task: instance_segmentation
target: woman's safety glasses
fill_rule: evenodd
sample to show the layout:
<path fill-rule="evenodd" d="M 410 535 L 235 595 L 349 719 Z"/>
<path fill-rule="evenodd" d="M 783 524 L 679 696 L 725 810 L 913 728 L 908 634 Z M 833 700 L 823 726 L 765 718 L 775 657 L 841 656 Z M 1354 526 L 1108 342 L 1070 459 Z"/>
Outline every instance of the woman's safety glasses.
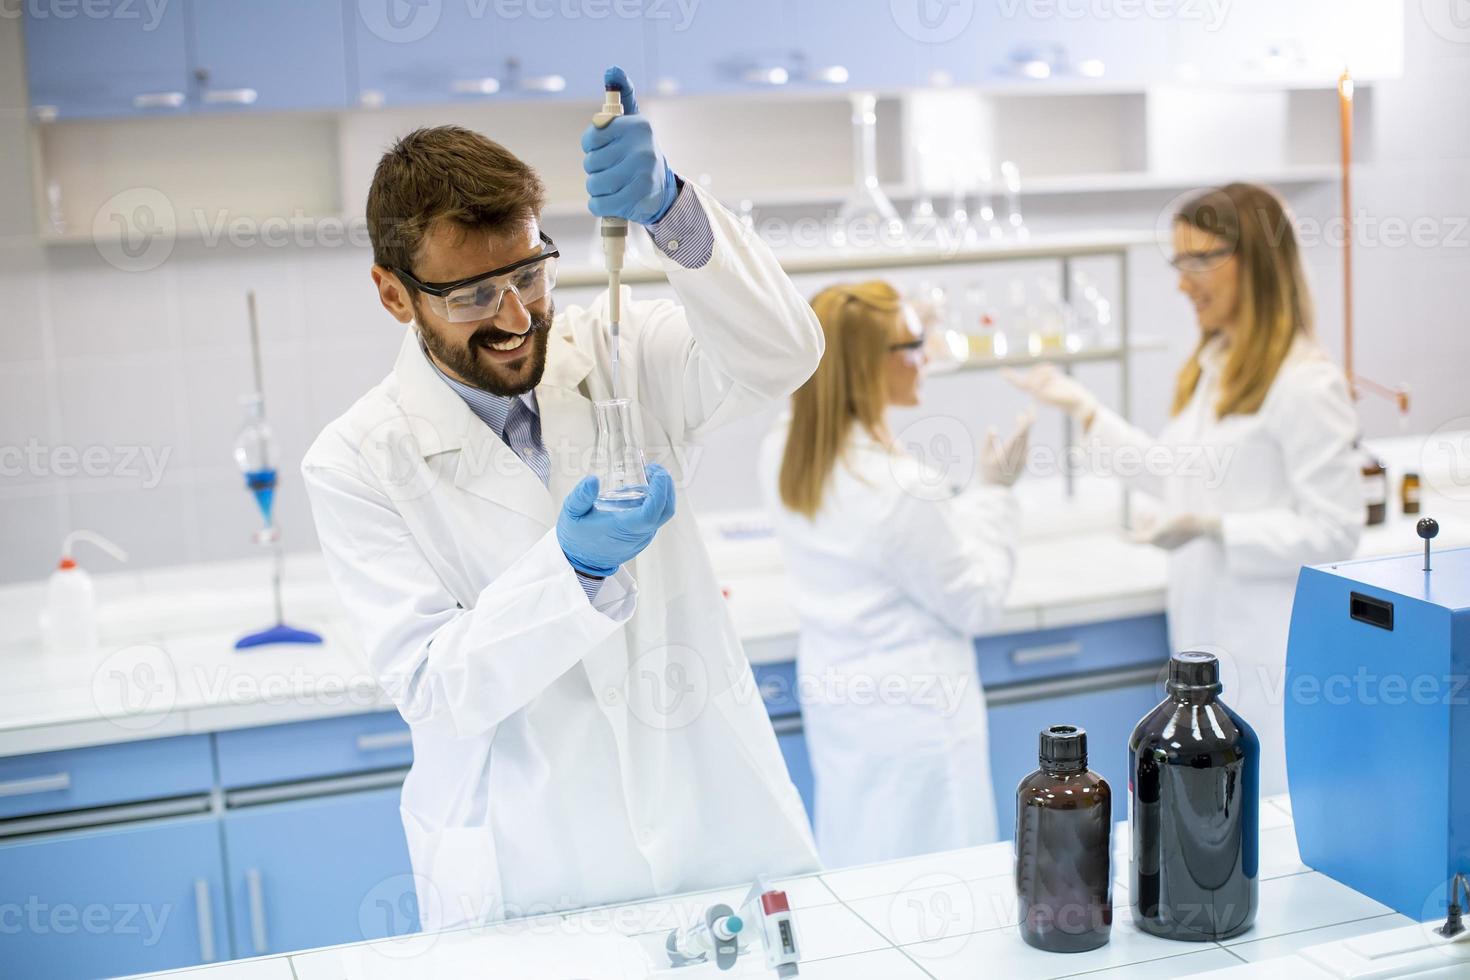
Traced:
<path fill-rule="evenodd" d="M 902 309 L 902 318 L 905 328 L 904 339 L 889 344 L 888 351 L 900 354 L 912 367 L 922 367 L 924 347 L 930 342 L 928 333 L 925 329 L 917 312 L 912 306 L 906 303 Z"/>
<path fill-rule="evenodd" d="M 547 296 L 555 285 L 557 260 L 560 254 L 551 238 L 543 232 L 540 236 L 543 246 L 541 252 L 504 267 L 461 280 L 443 283 L 428 283 L 420 281 L 404 270 L 394 270 L 402 280 L 426 296 L 426 305 L 438 316 L 450 322 L 472 322 L 493 318 L 499 311 L 506 292 L 513 291 L 521 303 L 528 306 Z"/>
<path fill-rule="evenodd" d="M 1207 272 L 1219 266 L 1235 252 L 1234 247 L 1225 247 L 1206 251 L 1177 253 L 1169 259 L 1169 264 L 1179 271 L 1189 273 Z"/>

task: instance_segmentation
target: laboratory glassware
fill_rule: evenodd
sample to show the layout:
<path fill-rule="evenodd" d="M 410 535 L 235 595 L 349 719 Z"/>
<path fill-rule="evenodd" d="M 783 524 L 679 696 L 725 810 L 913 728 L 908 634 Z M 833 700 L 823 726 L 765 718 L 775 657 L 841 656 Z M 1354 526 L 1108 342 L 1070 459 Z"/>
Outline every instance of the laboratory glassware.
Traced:
<path fill-rule="evenodd" d="M 253 289 L 246 294 L 255 390 L 241 399 L 245 412 L 245 419 L 234 442 L 233 455 L 262 518 L 262 526 L 253 535 L 254 543 L 272 548 L 273 569 L 272 579 L 275 625 L 242 637 L 234 643 L 237 650 L 275 643 L 319 644 L 323 641 L 317 633 L 288 626 L 284 620 L 282 585 L 284 555 L 279 527 L 274 519 L 274 507 L 278 478 L 279 453 L 265 413 L 263 377 L 255 294 Z"/>
<path fill-rule="evenodd" d="M 831 232 L 832 244 L 843 248 L 854 243 L 852 233 L 858 226 L 871 224 L 880 241 L 890 244 L 904 241 L 903 221 L 879 183 L 876 155 L 876 96 L 871 93 L 853 93 L 851 97 L 854 188 L 836 215 L 836 226 Z"/>
<path fill-rule="evenodd" d="M 1000 166 L 1000 172 L 1005 186 L 1007 215 L 1006 224 L 1010 233 L 1023 240 L 1029 237 L 1029 231 L 1025 226 L 1021 208 L 1020 190 L 1021 186 L 1020 170 L 1013 161 L 1003 161 Z"/>
<path fill-rule="evenodd" d="M 278 457 L 274 435 L 264 415 L 263 395 L 258 391 L 241 397 L 245 418 L 237 434 L 233 449 L 233 456 L 244 477 L 262 518 L 262 526 L 253 535 L 257 544 L 271 544 L 278 538 L 279 532 L 273 521 L 273 508 L 278 479 L 277 469 Z"/>
<path fill-rule="evenodd" d="M 602 510 L 622 510 L 639 506 L 647 495 L 648 485 L 643 452 L 634 430 L 631 402 L 626 397 L 595 401 L 596 439 L 594 451 L 594 472 L 599 481 L 599 493 L 594 506 Z"/>
<path fill-rule="evenodd" d="M 1015 839 L 1015 872 L 1021 937 L 1030 945 L 1049 952 L 1084 952 L 1108 943 L 1112 921 L 1111 828 L 1111 790 L 1105 779 L 1088 768 L 1086 731 L 1071 725 L 1054 725 L 1039 733 L 1039 768 L 1023 779 L 1017 788 L 1017 821 Z"/>
<path fill-rule="evenodd" d="M 1140 721 L 1129 739 L 1130 822 L 1132 849 L 1129 891 L 1134 922 L 1143 931 L 1163 938 L 1199 942 L 1221 940 L 1245 932 L 1254 922 L 1258 903 L 1260 742 L 1250 725 L 1218 699 L 1221 690 L 1219 659 L 1207 652 L 1187 651 L 1174 654 L 1170 661 L 1166 698 Z"/>

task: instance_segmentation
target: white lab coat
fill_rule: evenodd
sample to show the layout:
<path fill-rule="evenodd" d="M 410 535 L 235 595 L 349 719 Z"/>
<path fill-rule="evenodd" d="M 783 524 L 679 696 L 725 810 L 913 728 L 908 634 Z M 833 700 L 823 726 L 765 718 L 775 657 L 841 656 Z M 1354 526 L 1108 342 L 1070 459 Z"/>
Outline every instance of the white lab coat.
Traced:
<path fill-rule="evenodd" d="M 763 494 L 780 539 L 800 628 L 798 670 L 806 738 L 814 776 L 816 837 L 823 862 L 831 868 L 987 843 L 997 836 L 996 806 L 990 772 L 986 711 L 972 636 L 998 617 L 1013 574 L 1018 515 L 1011 491 L 982 485 L 955 495 L 940 473 L 854 429 L 846 459 L 835 467 L 815 521 L 784 507 L 776 487 L 787 433 L 783 422 L 765 439 L 759 467 Z"/>
<path fill-rule="evenodd" d="M 371 671 L 411 725 L 415 761 L 403 787 L 401 808 L 425 929 L 746 882 L 758 875 L 806 872 L 818 866 L 804 810 L 789 777 L 687 501 L 642 554 L 606 581 L 591 604 L 559 546 L 554 526 L 563 498 L 588 470 L 595 439 L 592 400 L 611 396 L 605 295 L 595 309 L 569 308 L 555 316 L 545 374 L 536 392 L 551 471 L 549 490 L 432 369 L 410 329 L 392 373 L 323 431 L 302 466 L 329 571 L 363 643 Z M 688 445 L 709 429 L 781 399 L 807 378 L 819 360 L 824 341 L 815 317 L 767 249 L 711 198 L 700 194 L 716 238 L 713 258 L 695 271 L 661 260 L 682 303 L 623 301 L 622 392 L 635 400 L 644 445 L 683 487 L 690 477 Z"/>
<path fill-rule="evenodd" d="M 1360 427 L 1342 372 L 1311 339 L 1297 339 L 1257 413 L 1214 417 L 1224 352 L 1214 343 L 1202 351 L 1202 374 L 1193 397 L 1181 413 L 1170 420 L 1156 440 L 1108 410 L 1100 410 L 1088 434 L 1109 449 L 1130 486 L 1159 500 L 1165 512 L 1220 515 L 1221 540 L 1198 538 L 1169 554 L 1167 604 L 1171 647 L 1175 650 L 1204 649 L 1222 658 L 1223 701 L 1238 712 L 1259 735 L 1262 748 L 1262 795 L 1287 791 L 1284 744 L 1284 672 L 1287 634 L 1297 575 L 1300 567 L 1352 557 L 1366 517 L 1359 461 L 1352 446 Z M 1151 456 L 1154 463 L 1136 468 L 1130 461 Z"/>

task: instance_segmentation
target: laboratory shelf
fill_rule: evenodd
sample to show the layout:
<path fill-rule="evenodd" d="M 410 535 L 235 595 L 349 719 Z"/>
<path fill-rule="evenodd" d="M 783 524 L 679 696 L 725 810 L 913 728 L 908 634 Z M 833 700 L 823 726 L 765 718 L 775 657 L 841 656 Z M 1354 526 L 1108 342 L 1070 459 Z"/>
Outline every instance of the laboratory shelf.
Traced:
<path fill-rule="evenodd" d="M 991 370 L 1010 367 L 1022 367 L 1041 363 L 1072 364 L 1115 361 L 1129 354 L 1162 351 L 1168 347 L 1163 338 L 1150 337 L 1133 340 L 1126 349 L 1117 345 L 1089 347 L 1074 351 L 1062 350 L 1043 351 L 1037 354 L 1023 353 L 998 357 L 981 357 L 973 356 L 952 366 L 936 368 L 931 361 L 930 372 L 936 374 L 947 371 L 972 371 Z"/>
<path fill-rule="evenodd" d="M 822 249 L 800 254 L 778 250 L 776 255 L 787 275 L 883 270 L 1045 259 L 1066 259 L 1092 256 L 1125 255 L 1128 248 L 1158 244 L 1159 240 L 1152 231 L 1084 231 L 1035 235 L 1025 239 L 1008 239 L 958 249 L 914 248 L 908 250 L 870 249 Z M 558 268 L 557 282 L 560 287 L 595 287 L 605 285 L 607 273 L 599 267 L 563 265 Z M 628 284 L 663 282 L 666 278 L 662 270 L 644 267 L 626 269 L 622 280 Z"/>

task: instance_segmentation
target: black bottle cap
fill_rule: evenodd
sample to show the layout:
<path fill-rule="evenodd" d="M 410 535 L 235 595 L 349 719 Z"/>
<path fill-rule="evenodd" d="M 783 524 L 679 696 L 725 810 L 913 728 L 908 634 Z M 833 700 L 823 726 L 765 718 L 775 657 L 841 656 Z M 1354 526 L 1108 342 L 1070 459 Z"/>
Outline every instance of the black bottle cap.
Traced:
<path fill-rule="evenodd" d="M 1171 693 L 1206 692 L 1220 693 L 1223 687 L 1220 681 L 1220 668 L 1218 658 L 1212 654 L 1200 651 L 1184 651 L 1173 654 L 1170 661 L 1169 670 L 1168 688 Z"/>
<path fill-rule="evenodd" d="M 1087 738 L 1085 730 L 1079 727 L 1067 725 L 1055 725 L 1041 731 L 1039 741 L 1039 756 L 1042 767 L 1051 771 L 1078 771 L 1087 769 Z"/>

